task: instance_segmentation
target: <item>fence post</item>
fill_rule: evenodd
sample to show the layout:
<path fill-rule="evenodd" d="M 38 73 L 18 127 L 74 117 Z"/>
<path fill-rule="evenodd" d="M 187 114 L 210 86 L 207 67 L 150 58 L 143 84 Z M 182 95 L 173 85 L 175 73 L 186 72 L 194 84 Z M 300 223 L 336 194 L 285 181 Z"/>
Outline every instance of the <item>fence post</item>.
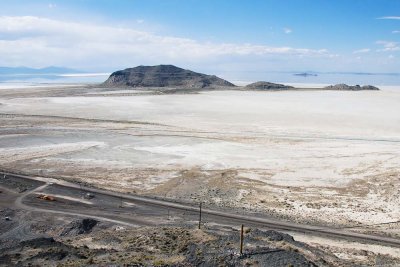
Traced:
<path fill-rule="evenodd" d="M 241 227 L 240 240 L 240 255 L 244 254 L 243 253 L 243 247 L 244 231 L 244 226 L 242 223 Z"/>
<path fill-rule="evenodd" d="M 201 227 L 201 223 L 202 211 L 202 204 L 200 201 L 199 210 L 199 220 L 198 229 L 202 228 Z"/>

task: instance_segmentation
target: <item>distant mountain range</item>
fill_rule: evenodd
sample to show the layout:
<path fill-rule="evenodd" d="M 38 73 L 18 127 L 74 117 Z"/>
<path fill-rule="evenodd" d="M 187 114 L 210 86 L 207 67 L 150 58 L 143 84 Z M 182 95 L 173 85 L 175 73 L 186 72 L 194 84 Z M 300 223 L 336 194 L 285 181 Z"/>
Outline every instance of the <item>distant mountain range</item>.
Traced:
<path fill-rule="evenodd" d="M 0 75 L 4 76 L 17 75 L 43 75 L 62 74 L 83 73 L 85 72 L 78 70 L 69 68 L 53 66 L 48 66 L 50 67 L 40 68 L 18 67 L 0 67 Z"/>
<path fill-rule="evenodd" d="M 367 75 L 367 76 L 371 75 L 375 75 L 392 76 L 400 76 L 400 73 L 387 73 L 381 72 L 383 73 L 364 72 L 324 72 L 326 73 L 321 72 L 321 74 L 333 74 L 350 75 Z"/>
<path fill-rule="evenodd" d="M 324 72 L 312 71 L 308 71 L 306 72 L 280 72 L 283 73 L 291 73 L 295 76 L 301 76 L 306 77 L 310 76 L 327 75 L 335 74 L 344 75 L 363 75 L 370 76 L 374 75 L 393 76 L 400 76 L 400 73 L 389 73 L 381 72 L 377 73 L 373 72 Z"/>

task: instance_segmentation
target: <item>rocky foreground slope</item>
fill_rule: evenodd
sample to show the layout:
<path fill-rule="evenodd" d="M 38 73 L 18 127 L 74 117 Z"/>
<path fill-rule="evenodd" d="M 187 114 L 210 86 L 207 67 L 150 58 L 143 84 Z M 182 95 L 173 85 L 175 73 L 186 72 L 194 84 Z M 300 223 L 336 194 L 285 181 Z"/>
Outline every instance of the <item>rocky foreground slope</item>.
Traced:
<path fill-rule="evenodd" d="M 271 230 L 246 229 L 243 255 L 239 254 L 240 234 L 238 230 L 222 228 L 212 229 L 199 229 L 187 227 L 144 227 L 126 228 L 96 221 L 92 219 L 76 220 L 69 222 L 67 218 L 65 224 L 62 219 L 51 225 L 44 220 L 30 225 L 24 233 L 9 234 L 13 231 L 0 231 L 0 266 L 165 266 L 287 266 L 344 266 L 347 262 L 341 260 L 331 253 L 294 240 L 292 236 Z M 0 214 L 3 212 L 16 214 L 11 210 L 0 210 Z"/>
<path fill-rule="evenodd" d="M 234 87 L 235 85 L 216 76 L 203 74 L 184 69 L 171 65 L 158 65 L 156 66 L 140 66 L 117 71 L 111 74 L 109 78 L 104 83 L 104 85 L 116 87 L 120 86 L 129 87 L 167 87 L 176 88 L 199 89 L 204 88 L 227 87 Z"/>

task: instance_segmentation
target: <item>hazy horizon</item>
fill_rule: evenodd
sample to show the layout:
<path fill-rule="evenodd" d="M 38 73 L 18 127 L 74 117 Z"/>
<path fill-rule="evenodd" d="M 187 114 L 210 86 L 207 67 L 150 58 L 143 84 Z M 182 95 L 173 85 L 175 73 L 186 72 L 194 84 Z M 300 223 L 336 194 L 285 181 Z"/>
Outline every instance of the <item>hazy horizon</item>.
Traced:
<path fill-rule="evenodd" d="M 294 74 L 303 72 L 273 72 L 253 73 L 245 75 L 239 72 L 222 75 L 212 73 L 205 73 L 219 76 L 239 86 L 262 80 L 264 81 L 287 84 L 294 84 L 305 85 L 309 84 L 314 86 L 342 83 L 353 85 L 357 84 L 364 85 L 369 84 L 379 86 L 400 86 L 400 74 L 364 74 L 342 73 L 318 73 L 317 76 L 309 76 L 305 77 Z M 0 86 L 7 84 L 36 84 L 79 83 L 100 83 L 105 81 L 112 72 L 101 73 L 91 72 L 85 72 L 81 73 L 69 73 L 47 74 L 16 74 L 0 75 Z"/>

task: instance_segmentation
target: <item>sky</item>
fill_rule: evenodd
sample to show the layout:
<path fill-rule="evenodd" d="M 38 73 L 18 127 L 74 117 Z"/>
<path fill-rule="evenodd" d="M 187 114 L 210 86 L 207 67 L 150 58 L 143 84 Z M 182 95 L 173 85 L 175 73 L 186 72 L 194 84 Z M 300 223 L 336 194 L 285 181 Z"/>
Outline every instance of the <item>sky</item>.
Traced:
<path fill-rule="evenodd" d="M 400 69 L 400 1 L 396 0 L 246 0 L 61 0 L 57 1 L 31 0 L 0 0 L 0 66 L 24 66 L 33 67 L 60 66 L 95 72 L 107 72 L 140 65 L 172 64 L 197 71 L 242 79 L 265 72 L 351 72 L 398 73 Z"/>

